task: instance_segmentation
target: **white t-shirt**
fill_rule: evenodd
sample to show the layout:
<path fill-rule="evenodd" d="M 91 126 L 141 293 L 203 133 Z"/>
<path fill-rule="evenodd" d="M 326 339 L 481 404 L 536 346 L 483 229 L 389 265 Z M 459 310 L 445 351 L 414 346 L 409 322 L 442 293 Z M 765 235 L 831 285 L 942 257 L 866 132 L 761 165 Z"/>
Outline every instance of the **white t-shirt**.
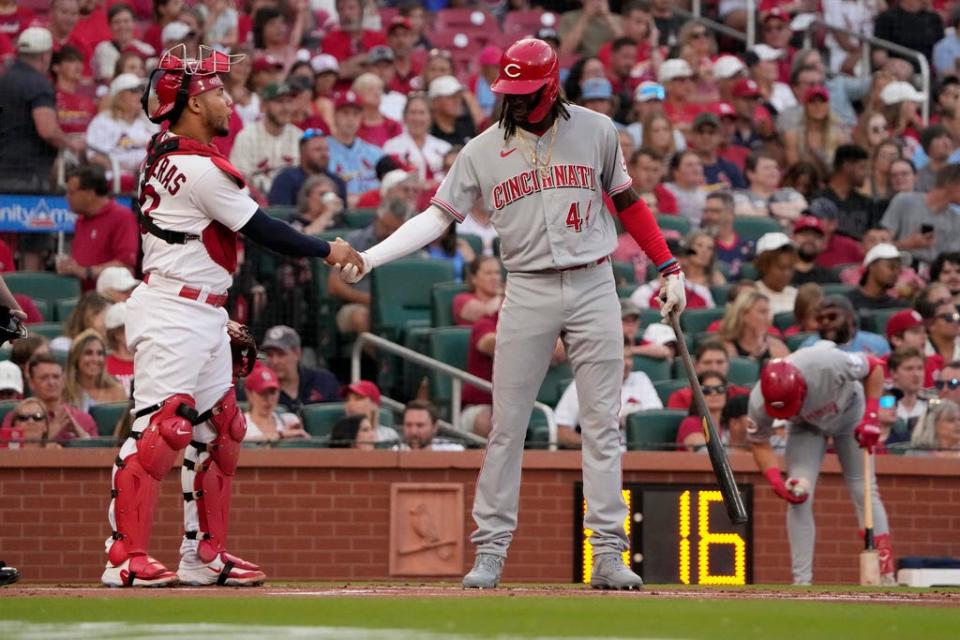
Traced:
<path fill-rule="evenodd" d="M 449 452 L 456 451 L 458 452 L 465 451 L 465 447 L 461 444 L 440 439 L 434 439 L 429 446 L 423 450 L 436 451 L 445 451 Z M 401 443 L 394 446 L 394 450 L 401 451 L 408 451 L 413 450 L 405 443 Z"/>
<path fill-rule="evenodd" d="M 258 209 L 257 203 L 250 197 L 247 188 L 243 189 L 208 157 L 193 155 L 174 155 L 161 159 L 147 184 L 148 193 L 141 195 L 141 205 L 144 212 L 162 229 L 200 235 L 214 219 L 233 231 L 237 231 L 245 225 Z M 200 288 L 206 286 L 212 293 L 225 293 L 232 283 L 234 276 L 214 261 L 201 241 L 190 240 L 183 244 L 170 244 L 148 233 L 143 235 L 143 271 L 152 273 Z"/>
<path fill-rule="evenodd" d="M 873 22 L 878 12 L 875 0 L 831 0 L 823 3 L 823 20 L 833 26 L 866 35 L 872 35 L 873 29 Z M 834 73 L 839 73 L 842 65 L 848 54 L 839 44 L 831 31 L 827 31 L 825 43 L 829 53 L 829 68 Z M 862 63 L 858 63 L 857 68 L 858 72 Z M 859 51 L 853 55 L 859 58 Z"/>
<path fill-rule="evenodd" d="M 96 151 L 107 154 L 117 160 L 121 169 L 132 173 L 136 172 L 146 156 L 148 143 L 158 128 L 144 117 L 139 117 L 131 122 L 115 119 L 108 109 L 94 117 L 86 130 L 86 144 Z"/>
<path fill-rule="evenodd" d="M 268 133 L 263 120 L 259 120 L 240 131 L 237 135 L 230 154 L 230 162 L 258 189 L 265 194 L 269 192 L 273 179 L 284 168 L 299 165 L 299 142 L 304 131 L 291 124 L 286 125 L 278 137 Z"/>
<path fill-rule="evenodd" d="M 480 223 L 470 214 L 459 226 L 457 230 L 457 235 L 473 235 L 481 238 L 483 245 L 483 255 L 493 255 L 493 240 L 499 236 L 490 221 L 485 225 Z"/>
<path fill-rule="evenodd" d="M 450 143 L 428 134 L 422 149 L 418 147 L 410 135 L 405 131 L 400 135 L 384 142 L 383 150 L 385 154 L 398 157 L 403 163 L 415 167 L 421 180 L 431 178 L 438 180 L 443 179 L 443 157 L 451 148 Z"/>
<path fill-rule="evenodd" d="M 278 435 L 286 429 L 295 426 L 299 424 L 299 420 L 294 414 L 286 412 L 281 413 L 274 411 L 272 417 Z M 250 412 L 245 412 L 244 416 L 247 428 L 243 441 L 263 441 L 267 438 L 254 421 Z"/>
<path fill-rule="evenodd" d="M 398 122 L 402 122 L 403 114 L 407 99 L 405 95 L 399 92 L 390 90 L 382 95 L 379 108 L 379 112 L 385 117 L 389 118 Z"/>
<path fill-rule="evenodd" d="M 643 371 L 637 371 L 629 374 L 621 388 L 621 408 L 619 414 L 621 418 L 636 411 L 655 409 L 662 409 L 663 405 L 648 376 Z M 576 427 L 579 423 L 580 407 L 575 382 L 573 380 L 564 392 L 555 409 L 555 417 L 558 425 Z"/>
<path fill-rule="evenodd" d="M 771 319 L 778 313 L 787 312 L 793 313 L 798 290 L 795 286 L 789 285 L 779 292 L 775 292 L 765 285 L 761 280 L 756 281 L 758 291 L 769 298 Z"/>
<path fill-rule="evenodd" d="M 793 92 L 787 84 L 780 82 L 774 82 L 770 98 L 770 103 L 778 112 L 782 112 L 786 109 L 798 104 L 796 97 Z"/>

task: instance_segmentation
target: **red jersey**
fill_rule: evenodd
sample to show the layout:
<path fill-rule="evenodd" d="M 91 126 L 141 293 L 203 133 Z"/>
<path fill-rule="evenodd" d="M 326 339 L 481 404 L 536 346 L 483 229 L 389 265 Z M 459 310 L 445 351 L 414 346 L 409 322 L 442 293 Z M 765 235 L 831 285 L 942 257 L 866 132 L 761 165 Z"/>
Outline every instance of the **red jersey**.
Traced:
<path fill-rule="evenodd" d="M 474 324 L 470 335 L 467 360 L 467 371 L 472 374 L 485 380 L 492 380 L 493 368 L 493 356 L 478 351 L 477 346 L 480 339 L 489 334 L 496 332 L 499 314 L 494 314 L 481 317 Z M 465 384 L 463 388 L 462 400 L 464 405 L 492 404 L 492 394 L 488 391 Z"/>
<path fill-rule="evenodd" d="M 8 36 L 11 40 L 15 40 L 18 35 L 25 29 L 31 25 L 35 18 L 33 11 L 21 6 L 17 6 L 14 12 L 6 15 L 0 15 L 0 32 Z"/>
<path fill-rule="evenodd" d="M 662 104 L 664 112 L 672 123 L 675 125 L 683 124 L 692 125 L 693 121 L 701 112 L 711 110 L 702 104 L 693 104 L 691 103 L 680 105 L 666 101 Z"/>
<path fill-rule="evenodd" d="M 85 59 L 89 60 L 92 56 L 94 49 L 100 42 L 110 40 L 111 34 L 107 20 L 106 8 L 101 5 L 95 9 L 88 15 L 79 19 L 70 36 L 70 43 L 82 51 Z"/>
<path fill-rule="evenodd" d="M 864 258 L 864 253 L 860 244 L 851 238 L 834 233 L 828 242 L 826 248 L 815 260 L 815 264 L 824 267 L 830 268 L 847 264 L 861 263 Z"/>
<path fill-rule="evenodd" d="M 17 270 L 12 251 L 7 243 L 0 239 L 0 272 L 12 272 Z"/>
<path fill-rule="evenodd" d="M 382 149 L 386 141 L 403 133 L 403 126 L 398 122 L 389 118 L 384 117 L 381 124 L 373 126 L 362 123 L 357 132 L 357 137 Z"/>
<path fill-rule="evenodd" d="M 322 52 L 332 55 L 339 61 L 343 61 L 361 53 L 368 51 L 375 46 L 386 45 L 385 35 L 381 31 L 363 30 L 359 41 L 355 40 L 350 33 L 340 30 L 336 30 L 326 35 L 322 44 Z"/>
<path fill-rule="evenodd" d="M 120 382 L 128 396 L 130 395 L 134 374 L 134 361 L 130 360 L 122 360 L 111 354 L 106 357 L 105 362 L 106 373 L 115 378 Z"/>
<path fill-rule="evenodd" d="M 133 270 L 136 268 L 140 240 L 137 220 L 130 209 L 110 200 L 102 209 L 92 216 L 78 216 L 75 226 L 75 233 L 72 248 L 72 256 L 80 266 L 86 267 L 97 265 L 116 260 Z M 95 288 L 95 281 L 83 281 L 82 287 L 85 291 Z"/>
<path fill-rule="evenodd" d="M 85 133 L 91 121 L 98 111 L 95 101 L 88 96 L 75 93 L 69 93 L 58 89 L 56 92 L 57 118 L 61 128 L 66 133 Z"/>

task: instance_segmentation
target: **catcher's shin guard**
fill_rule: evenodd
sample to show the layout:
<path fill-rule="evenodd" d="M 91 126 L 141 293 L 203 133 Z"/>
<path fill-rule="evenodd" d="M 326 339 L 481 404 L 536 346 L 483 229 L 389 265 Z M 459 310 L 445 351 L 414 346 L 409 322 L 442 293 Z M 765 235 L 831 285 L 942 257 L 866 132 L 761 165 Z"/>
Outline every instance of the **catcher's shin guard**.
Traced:
<path fill-rule="evenodd" d="M 875 536 L 875 544 L 878 554 L 880 567 L 880 571 L 882 579 L 895 581 L 896 567 L 889 532 Z"/>
<path fill-rule="evenodd" d="M 196 523 L 197 529 L 188 529 L 185 533 L 186 539 L 197 540 L 196 561 L 190 553 L 184 554 L 178 574 L 185 584 L 240 586 L 261 584 L 266 577 L 257 566 L 226 553 L 229 508 L 233 476 L 236 470 L 241 444 L 246 431 L 245 418 L 236 403 L 235 392 L 232 388 L 206 416 L 214 437 L 209 443 L 193 442 L 185 457 L 182 473 L 186 523 Z"/>
<path fill-rule="evenodd" d="M 193 431 L 193 421 L 197 415 L 192 396 L 185 394 L 176 394 L 157 405 L 143 431 L 134 431 L 122 447 L 114 464 L 109 518 L 114 532 L 108 542 L 108 563 L 102 578 L 103 583 L 112 586 L 167 586 L 177 582 L 176 575 L 147 554 L 155 507 L 159 492 L 159 483 L 172 466 L 179 452 L 189 444 Z"/>

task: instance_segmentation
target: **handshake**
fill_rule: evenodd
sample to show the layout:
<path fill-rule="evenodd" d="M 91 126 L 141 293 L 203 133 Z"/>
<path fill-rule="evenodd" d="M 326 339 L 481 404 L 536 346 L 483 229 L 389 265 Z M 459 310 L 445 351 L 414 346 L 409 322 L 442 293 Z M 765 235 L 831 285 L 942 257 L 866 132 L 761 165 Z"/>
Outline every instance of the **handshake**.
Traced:
<path fill-rule="evenodd" d="M 330 243 L 330 253 L 325 259 L 326 263 L 338 271 L 340 278 L 348 284 L 354 284 L 358 282 L 369 272 L 371 267 L 362 254 L 358 252 L 340 237 Z"/>

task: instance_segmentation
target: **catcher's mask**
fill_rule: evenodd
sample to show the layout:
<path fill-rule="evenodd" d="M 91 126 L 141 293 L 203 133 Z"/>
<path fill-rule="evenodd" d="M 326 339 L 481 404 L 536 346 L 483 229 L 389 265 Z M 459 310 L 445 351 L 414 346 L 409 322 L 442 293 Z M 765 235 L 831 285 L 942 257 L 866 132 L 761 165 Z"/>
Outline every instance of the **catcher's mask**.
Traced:
<path fill-rule="evenodd" d="M 230 55 L 203 45 L 199 47 L 198 58 L 188 58 L 186 44 L 180 44 L 169 49 L 163 53 L 156 69 L 151 72 L 146 88 L 141 98 L 141 104 L 149 120 L 156 125 L 168 120 L 171 125 L 176 123 L 183 111 L 189 98 L 223 86 L 219 74 L 230 72 L 231 65 L 242 60 L 245 55 Z M 152 95 L 157 99 L 157 107 L 151 111 L 150 103 Z"/>

